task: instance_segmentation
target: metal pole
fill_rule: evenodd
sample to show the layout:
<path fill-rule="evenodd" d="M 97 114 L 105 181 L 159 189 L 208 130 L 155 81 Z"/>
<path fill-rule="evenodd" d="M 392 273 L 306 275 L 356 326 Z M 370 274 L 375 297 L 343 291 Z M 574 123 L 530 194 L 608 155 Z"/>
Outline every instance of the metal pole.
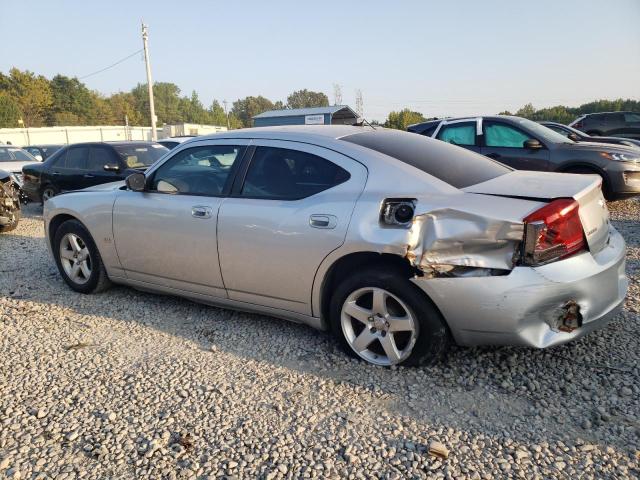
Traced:
<path fill-rule="evenodd" d="M 151 122 L 151 141 L 157 141 L 156 122 L 154 102 L 153 91 L 153 85 L 148 48 L 148 27 L 142 22 L 142 34 L 144 51 L 144 55 L 146 67 L 146 73 L 148 86 L 150 110 Z"/>
<path fill-rule="evenodd" d="M 224 107 L 226 119 L 227 121 L 227 129 L 230 130 L 229 113 L 228 115 L 227 104 L 228 103 L 225 98 L 225 100 L 223 100 Z"/>

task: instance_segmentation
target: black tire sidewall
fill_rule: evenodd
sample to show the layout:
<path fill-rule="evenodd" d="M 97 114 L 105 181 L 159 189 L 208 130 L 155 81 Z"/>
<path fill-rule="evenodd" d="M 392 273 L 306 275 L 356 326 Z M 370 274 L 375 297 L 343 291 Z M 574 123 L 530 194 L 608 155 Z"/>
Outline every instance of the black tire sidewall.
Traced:
<path fill-rule="evenodd" d="M 366 287 L 376 287 L 385 289 L 401 299 L 411 310 L 418 322 L 419 326 L 418 336 L 412 352 L 408 358 L 398 365 L 408 366 L 427 365 L 432 364 L 439 360 L 445 352 L 450 340 L 449 332 L 444 319 L 441 314 L 425 293 L 399 272 L 394 270 L 368 269 L 354 275 L 344 280 L 338 287 L 332 297 L 330 307 L 330 320 L 332 332 L 336 335 L 345 351 L 356 358 L 361 358 L 349 345 L 342 330 L 341 321 L 341 314 L 343 303 L 353 291 Z"/>
<path fill-rule="evenodd" d="M 62 277 L 69 286 L 74 290 L 81 293 L 91 293 L 97 289 L 100 279 L 100 273 L 102 268 L 102 261 L 94 241 L 85 227 L 78 220 L 68 220 L 61 225 L 56 231 L 52 247 L 53 253 L 57 266 Z M 88 248 L 91 261 L 91 274 L 89 280 L 83 284 L 78 284 L 71 280 L 66 273 L 61 263 L 60 254 L 60 244 L 63 237 L 68 233 L 72 233 L 80 237 Z"/>
<path fill-rule="evenodd" d="M 43 186 L 41 190 L 41 195 L 40 193 L 42 204 L 45 201 L 43 196 L 44 192 L 46 189 L 50 189 L 54 192 L 53 195 L 54 196 L 58 194 L 60 192 L 59 191 L 54 185 L 50 184 L 47 184 Z"/>

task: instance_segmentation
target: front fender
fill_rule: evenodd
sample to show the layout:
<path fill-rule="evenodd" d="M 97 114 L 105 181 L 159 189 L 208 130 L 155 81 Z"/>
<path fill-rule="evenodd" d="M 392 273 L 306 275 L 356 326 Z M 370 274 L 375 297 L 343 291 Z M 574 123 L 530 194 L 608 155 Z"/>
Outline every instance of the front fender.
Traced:
<path fill-rule="evenodd" d="M 109 276 L 114 277 L 124 277 L 124 271 L 120 263 L 113 238 L 112 222 L 113 206 L 117 197 L 117 191 L 103 191 L 85 192 L 80 191 L 56 196 L 45 202 L 43 216 L 47 246 L 52 254 L 52 240 L 55 232 L 51 231 L 52 221 L 61 215 L 75 218 L 85 226 L 91 235 L 97 247 Z"/>

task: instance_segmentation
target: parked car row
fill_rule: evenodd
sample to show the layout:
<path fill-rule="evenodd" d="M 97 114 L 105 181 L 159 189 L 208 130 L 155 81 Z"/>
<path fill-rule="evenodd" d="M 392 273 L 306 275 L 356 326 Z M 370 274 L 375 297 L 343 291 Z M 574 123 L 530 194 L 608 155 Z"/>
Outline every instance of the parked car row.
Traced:
<path fill-rule="evenodd" d="M 31 200 L 43 202 L 62 192 L 81 189 L 101 184 L 125 179 L 130 174 L 147 168 L 169 150 L 158 143 L 128 141 L 126 142 L 96 142 L 75 144 L 61 148 L 43 162 L 30 164 L 23 167 L 23 184 L 22 189 Z"/>
<path fill-rule="evenodd" d="M 577 142 L 545 126 L 523 118 L 497 115 L 436 120 L 410 126 L 409 131 L 457 145 L 489 157 L 515 169 L 599 175 L 602 179 L 602 188 L 607 199 L 620 199 L 640 194 L 640 149 L 626 145 L 621 145 L 586 142 Z"/>

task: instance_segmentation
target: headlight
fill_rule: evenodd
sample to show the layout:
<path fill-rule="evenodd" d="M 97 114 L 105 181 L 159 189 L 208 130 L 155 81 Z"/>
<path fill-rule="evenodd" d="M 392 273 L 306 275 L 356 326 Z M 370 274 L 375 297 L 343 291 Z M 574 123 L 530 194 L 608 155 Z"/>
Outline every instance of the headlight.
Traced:
<path fill-rule="evenodd" d="M 609 160 L 617 161 L 632 162 L 638 162 L 640 159 L 639 157 L 633 157 L 628 154 L 621 153 L 599 152 L 600 156 Z"/>

